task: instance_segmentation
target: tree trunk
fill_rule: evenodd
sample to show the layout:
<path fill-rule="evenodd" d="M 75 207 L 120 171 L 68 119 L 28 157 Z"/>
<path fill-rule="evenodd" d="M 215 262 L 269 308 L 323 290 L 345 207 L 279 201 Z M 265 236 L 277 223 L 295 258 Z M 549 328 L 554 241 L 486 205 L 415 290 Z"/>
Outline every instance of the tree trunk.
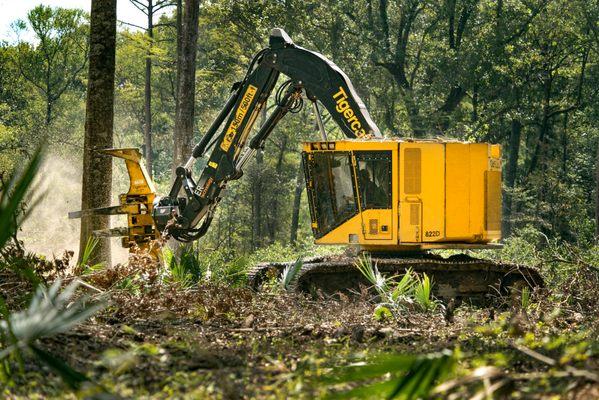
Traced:
<path fill-rule="evenodd" d="M 256 155 L 256 173 L 254 177 L 254 181 L 252 183 L 253 196 L 252 212 L 253 210 L 252 231 L 253 243 L 252 245 L 254 249 L 258 249 L 261 245 L 262 241 L 262 207 L 261 209 L 262 201 L 262 173 L 261 168 L 263 168 L 263 151 L 258 148 Z"/>
<path fill-rule="evenodd" d="M 182 23 L 182 35 L 181 51 L 178 57 L 178 69 L 180 73 L 178 77 L 178 86 L 177 107 L 175 123 L 173 173 L 177 166 L 184 164 L 191 155 L 193 146 L 194 121 L 195 91 L 196 49 L 197 44 L 198 34 L 199 6 L 201 0 L 185 0 L 183 8 Z"/>
<path fill-rule="evenodd" d="M 478 108 L 479 96 L 478 89 L 478 85 L 476 81 L 475 81 L 473 85 L 472 104 L 472 110 L 471 117 L 472 123 L 476 123 L 478 120 L 478 114 L 479 116 Z"/>
<path fill-rule="evenodd" d="M 52 113 L 53 111 L 52 100 L 48 94 L 46 102 L 46 110 L 45 125 L 48 126 L 49 126 L 52 120 Z"/>
<path fill-rule="evenodd" d="M 86 209 L 106 206 L 111 203 L 112 159 L 108 156 L 100 155 L 96 150 L 112 147 L 113 139 L 115 60 L 116 36 L 116 0 L 92 0 L 90 30 L 90 47 L 85 129 L 83 163 L 82 202 L 81 209 Z M 80 246 L 80 258 L 88 240 L 94 230 L 109 228 L 109 216 L 94 216 L 92 217 L 83 217 L 81 221 Z M 90 260 L 91 263 L 102 261 L 110 265 L 110 243 L 108 239 L 100 239 Z"/>
<path fill-rule="evenodd" d="M 439 109 L 436 114 L 437 129 L 439 130 L 439 133 L 444 134 L 448 130 L 451 125 L 451 118 L 452 114 L 467 94 L 465 90 L 459 86 L 455 86 L 451 88 L 449 93 L 443 105 Z"/>
<path fill-rule="evenodd" d="M 532 174 L 535 170 L 539 162 L 545 163 L 544 156 L 546 144 L 551 128 L 550 113 L 553 77 L 553 76 L 551 71 L 544 71 L 545 77 L 543 85 L 543 93 L 544 93 L 542 105 L 543 113 L 539 130 L 539 135 L 537 143 L 533 151 L 530 164 L 528 171 L 528 175 Z"/>
<path fill-rule="evenodd" d="M 183 8 L 182 4 L 182 0 L 177 0 L 176 5 L 176 45 L 177 65 L 175 81 L 175 88 L 174 93 L 176 114 L 178 114 L 179 106 L 178 100 L 179 88 L 179 78 L 181 75 L 181 64 L 179 63 L 179 59 L 182 53 L 182 34 L 183 30 L 182 21 Z"/>
<path fill-rule="evenodd" d="M 596 237 L 599 241 L 599 140 L 597 144 L 596 155 L 596 169 L 595 174 L 596 182 L 595 186 L 596 192 L 595 207 Z"/>
<path fill-rule="evenodd" d="M 522 125 L 520 121 L 516 119 L 513 119 L 511 125 L 511 129 L 509 141 L 507 169 L 506 170 L 506 181 L 505 185 L 508 190 L 504 197 L 503 224 L 503 236 L 507 237 L 511 234 L 512 224 L 511 218 L 512 218 L 513 189 L 514 189 L 517 176 L 517 172 L 521 135 Z"/>
<path fill-rule="evenodd" d="M 271 198 L 269 210 L 269 221 L 268 225 L 269 241 L 271 244 L 275 242 L 276 238 L 276 233 L 278 229 L 280 220 L 279 215 L 279 204 L 280 200 L 279 196 L 273 196 Z M 276 174 L 275 179 L 276 185 L 281 188 L 284 184 L 281 180 L 284 162 L 284 156 L 286 152 L 288 143 L 288 136 L 284 135 L 279 152 L 275 169 Z"/>
<path fill-rule="evenodd" d="M 413 92 L 401 70 L 396 65 L 384 65 L 394 78 L 399 88 L 401 94 L 401 98 L 407 113 L 411 129 L 414 137 L 421 138 L 425 136 L 426 131 L 420 118 L 420 110 L 414 98 Z"/>
<path fill-rule="evenodd" d="M 252 184 L 252 196 L 253 200 L 252 207 L 252 238 L 253 240 L 252 245 L 253 249 L 257 249 L 261 246 L 262 240 L 262 201 L 262 178 L 264 159 L 264 155 L 262 150 L 258 148 L 256 155 L 256 160 Z M 260 127 L 262 127 L 266 121 L 267 117 L 267 108 L 265 105 L 261 111 L 261 118 Z"/>
<path fill-rule="evenodd" d="M 299 217 L 301 202 L 301 197 L 303 190 L 303 166 L 301 160 L 298 169 L 296 179 L 294 197 L 293 201 L 292 216 L 290 235 L 290 241 L 293 245 L 297 240 L 297 235 L 299 224 Z"/>
<path fill-rule="evenodd" d="M 153 162 L 152 155 L 152 126 L 151 103 L 152 89 L 151 85 L 152 65 L 153 32 L 153 0 L 148 0 L 147 13 L 148 23 L 147 32 L 149 39 L 149 46 L 148 53 L 146 57 L 145 76 L 145 91 L 144 114 L 145 121 L 144 128 L 145 159 L 147 170 L 151 179 L 153 175 L 153 170 L 152 166 Z"/>
<path fill-rule="evenodd" d="M 567 111 L 564 115 L 563 119 L 562 140 L 561 163 L 562 181 L 567 182 L 568 180 L 567 168 L 568 162 L 568 126 L 569 114 Z"/>

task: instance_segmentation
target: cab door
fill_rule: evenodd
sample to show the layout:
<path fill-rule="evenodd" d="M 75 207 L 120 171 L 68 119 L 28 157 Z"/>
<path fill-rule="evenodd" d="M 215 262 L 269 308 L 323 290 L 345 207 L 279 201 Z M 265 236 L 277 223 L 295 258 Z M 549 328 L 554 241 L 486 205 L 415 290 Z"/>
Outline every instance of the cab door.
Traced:
<path fill-rule="evenodd" d="M 355 170 L 364 236 L 365 240 L 389 240 L 393 238 L 393 194 L 392 190 L 393 174 L 392 150 L 378 150 L 376 151 L 354 151 Z"/>

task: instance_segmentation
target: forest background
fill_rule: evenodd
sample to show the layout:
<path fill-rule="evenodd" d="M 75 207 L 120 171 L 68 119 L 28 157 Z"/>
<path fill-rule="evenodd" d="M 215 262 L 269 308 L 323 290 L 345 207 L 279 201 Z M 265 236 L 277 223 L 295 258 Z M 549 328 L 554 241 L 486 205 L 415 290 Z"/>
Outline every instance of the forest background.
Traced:
<path fill-rule="evenodd" d="M 298 45 L 321 52 L 340 66 L 350 77 L 386 136 L 413 137 L 447 137 L 461 140 L 498 142 L 504 146 L 504 236 L 533 231 L 538 240 L 557 239 L 583 246 L 592 245 L 597 234 L 599 153 L 598 92 L 599 7 L 596 2 L 552 0 L 518 1 L 455 0 L 441 1 L 287 1 L 247 2 L 227 1 L 201 2 L 197 51 L 195 131 L 193 142 L 198 141 L 224 103 L 232 84 L 240 78 L 252 56 L 266 45 L 271 27 L 283 27 Z M 47 158 L 39 178 L 46 190 L 46 199 L 37 207 L 19 235 L 32 250 L 59 254 L 66 248 L 77 250 L 78 222 L 66 220 L 66 212 L 78 209 L 85 112 L 88 16 L 84 11 L 38 6 L 12 25 L 16 35 L 0 44 L 0 169 L 5 174 L 21 164 L 43 142 Z M 230 185 L 207 238 L 200 245 L 206 248 L 245 255 L 269 244 L 312 241 L 307 206 L 303 193 L 299 154 L 301 142 L 318 137 L 313 116 L 308 108 L 282 122 L 242 179 Z M 176 94 L 176 3 L 158 2 L 150 35 L 147 25 L 134 27 L 121 20 L 117 40 L 115 109 L 115 147 L 138 147 L 152 156 L 150 169 L 162 193 L 168 190 L 172 175 Z M 116 160 L 114 194 L 126 190 L 124 167 Z M 343 137 L 331 122 L 326 125 L 332 138 Z M 148 2 L 132 2 L 147 11 Z M 151 92 L 149 105 L 144 93 Z"/>

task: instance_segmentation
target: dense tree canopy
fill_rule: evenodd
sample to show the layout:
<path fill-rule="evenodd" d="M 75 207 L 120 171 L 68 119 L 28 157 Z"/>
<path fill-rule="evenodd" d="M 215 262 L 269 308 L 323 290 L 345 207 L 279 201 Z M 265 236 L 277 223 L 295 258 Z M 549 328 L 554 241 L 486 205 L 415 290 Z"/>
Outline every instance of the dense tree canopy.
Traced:
<path fill-rule="evenodd" d="M 593 239 L 596 195 L 595 168 L 599 136 L 597 125 L 599 32 L 597 25 L 599 6 L 594 2 L 557 0 L 450 0 L 434 2 L 413 0 L 315 1 L 222 1 L 201 3 L 196 72 L 195 142 L 199 139 L 221 107 L 233 83 L 240 78 L 251 56 L 266 44 L 271 27 L 283 27 L 299 45 L 322 52 L 349 74 L 382 130 L 389 136 L 430 137 L 441 136 L 473 141 L 492 141 L 504 145 L 504 168 L 506 232 L 532 224 L 547 235 L 586 242 Z M 36 39 L 31 42 L 4 42 L 0 48 L 0 161 L 7 170 L 21 154 L 27 154 L 44 135 L 55 152 L 81 157 L 85 78 L 81 71 L 87 55 L 85 15 L 80 12 L 39 6 L 30 12 L 28 20 L 16 23 L 17 30 L 31 29 Z M 230 186 L 205 245 L 214 248 L 225 243 L 243 251 L 294 236 L 291 227 L 301 141 L 316 137 L 313 115 L 307 109 L 282 121 L 243 179 Z M 176 11 L 174 7 L 155 22 L 150 50 L 146 32 L 121 25 L 117 40 L 115 146 L 143 146 L 144 120 L 144 87 L 147 56 L 151 61 L 153 175 L 164 192 L 169 185 L 173 155 L 173 136 L 177 89 Z M 301 201 L 299 239 L 310 237 L 305 201 Z M 342 137 L 329 120 L 325 126 L 332 137 Z"/>

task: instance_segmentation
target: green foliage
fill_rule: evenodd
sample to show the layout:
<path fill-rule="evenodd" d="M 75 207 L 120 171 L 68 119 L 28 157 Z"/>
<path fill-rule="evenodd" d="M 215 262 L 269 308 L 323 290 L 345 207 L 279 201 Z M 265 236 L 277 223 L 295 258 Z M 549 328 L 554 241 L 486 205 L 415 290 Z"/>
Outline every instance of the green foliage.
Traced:
<path fill-rule="evenodd" d="M 2 344 L 0 358 L 3 378 L 7 379 L 11 376 L 10 360 L 17 360 L 22 367 L 23 359 L 22 352 L 27 349 L 40 361 L 44 363 L 70 386 L 76 388 L 83 382 L 88 380 L 86 376 L 74 370 L 64 362 L 39 347 L 36 342 L 41 338 L 48 337 L 63 332 L 84 321 L 103 307 L 102 303 L 88 303 L 86 298 L 80 298 L 74 301 L 75 292 L 79 285 L 77 282 L 72 283 L 60 292 L 61 280 L 56 280 L 49 289 L 39 285 L 28 309 L 19 312 L 9 313 L 2 300 L 1 307 L 3 319 L 0 323 L 0 337 Z"/>
<path fill-rule="evenodd" d="M 183 246 L 178 256 L 171 250 L 167 248 L 163 252 L 164 259 L 169 271 L 169 279 L 188 287 L 198 283 L 201 280 L 218 284 L 239 285 L 245 282 L 247 270 L 250 266 L 248 257 L 243 256 L 235 257 L 229 252 L 216 250 L 208 251 L 196 245 L 190 246 Z"/>
<path fill-rule="evenodd" d="M 417 282 L 415 286 L 413 291 L 414 299 L 417 305 L 424 311 L 435 311 L 439 303 L 438 301 L 432 298 L 432 289 L 433 283 L 426 273 L 423 273 L 422 276 L 417 276 Z"/>
<path fill-rule="evenodd" d="M 99 239 L 95 237 L 90 237 L 86 243 L 86 245 L 79 260 L 79 266 L 87 270 L 92 271 L 100 269 L 102 266 L 102 264 L 89 265 L 89 260 L 95 249 L 99 241 Z"/>
<path fill-rule="evenodd" d="M 380 273 L 375 263 L 373 263 L 370 254 L 366 253 L 360 256 L 356 263 L 356 267 L 360 272 L 373 286 L 378 295 L 380 300 L 374 312 L 374 319 L 381 320 L 390 317 L 396 318 L 415 306 L 422 311 L 427 312 L 432 312 L 436 310 L 439 304 L 439 300 L 433 299 L 432 292 L 433 283 L 425 272 L 421 277 L 410 269 L 406 270 L 405 274 L 398 280 L 394 277 L 388 277 Z"/>
<path fill-rule="evenodd" d="M 170 249 L 166 247 L 163 251 L 163 256 L 169 272 L 169 276 L 168 279 L 179 284 L 184 287 L 190 287 L 197 283 L 200 279 L 202 274 L 201 266 L 197 255 L 191 246 L 180 246 L 180 255 L 178 256 Z"/>
<path fill-rule="evenodd" d="M 368 281 L 372 284 L 379 295 L 387 297 L 390 292 L 390 288 L 388 283 L 388 279 L 381 274 L 378 270 L 377 265 L 372 263 L 372 259 L 370 255 L 366 253 L 361 256 L 356 263 L 357 268 Z"/>
<path fill-rule="evenodd" d="M 380 304 L 376 306 L 376 307 L 373 314 L 373 318 L 378 321 L 384 321 L 393 319 L 393 315 L 390 309 L 387 307 L 381 304 Z"/>
<path fill-rule="evenodd" d="M 408 297 L 412 294 L 415 289 L 417 283 L 414 278 L 414 273 L 409 268 L 399 281 L 395 282 L 394 280 L 394 287 L 391 294 L 392 301 L 399 301 Z"/>
<path fill-rule="evenodd" d="M 457 359 L 450 350 L 422 356 L 381 354 L 358 364 L 335 368 L 331 373 L 322 378 L 321 382 L 332 388 L 350 384 L 353 389 L 336 391 L 326 397 L 335 399 L 348 398 L 381 399 L 399 399 L 410 400 L 422 398 L 428 398 L 435 386 L 442 382 L 454 372 Z"/>
<path fill-rule="evenodd" d="M 41 152 L 36 152 L 22 172 L 12 174 L 5 185 L 1 188 L 0 197 L 0 249 L 4 247 L 7 242 L 15 232 L 22 220 L 27 217 L 28 212 L 21 213 L 21 205 L 32 183 L 41 162 Z M 29 210 L 36 205 L 34 204 L 29 205 Z"/>
<path fill-rule="evenodd" d="M 45 122 L 48 126 L 55 117 L 53 113 L 54 107 L 66 90 L 83 84 L 78 80 L 86 64 L 88 51 L 87 36 L 87 28 L 84 24 L 85 20 L 85 13 L 81 10 L 73 9 L 55 8 L 39 5 L 28 12 L 27 21 L 19 20 L 13 26 L 18 35 L 30 29 L 38 42 L 35 46 L 26 42 L 19 42 L 16 60 L 21 76 L 40 92 L 46 103 L 46 115 Z"/>
<path fill-rule="evenodd" d="M 521 296 L 521 308 L 525 311 L 530 307 L 531 303 L 531 292 L 530 287 L 526 286 L 522 289 Z"/>
<path fill-rule="evenodd" d="M 290 287 L 290 285 L 301 269 L 303 265 L 303 261 L 300 256 L 294 263 L 287 266 L 283 271 L 282 275 L 280 279 L 280 288 L 287 291 Z"/>

